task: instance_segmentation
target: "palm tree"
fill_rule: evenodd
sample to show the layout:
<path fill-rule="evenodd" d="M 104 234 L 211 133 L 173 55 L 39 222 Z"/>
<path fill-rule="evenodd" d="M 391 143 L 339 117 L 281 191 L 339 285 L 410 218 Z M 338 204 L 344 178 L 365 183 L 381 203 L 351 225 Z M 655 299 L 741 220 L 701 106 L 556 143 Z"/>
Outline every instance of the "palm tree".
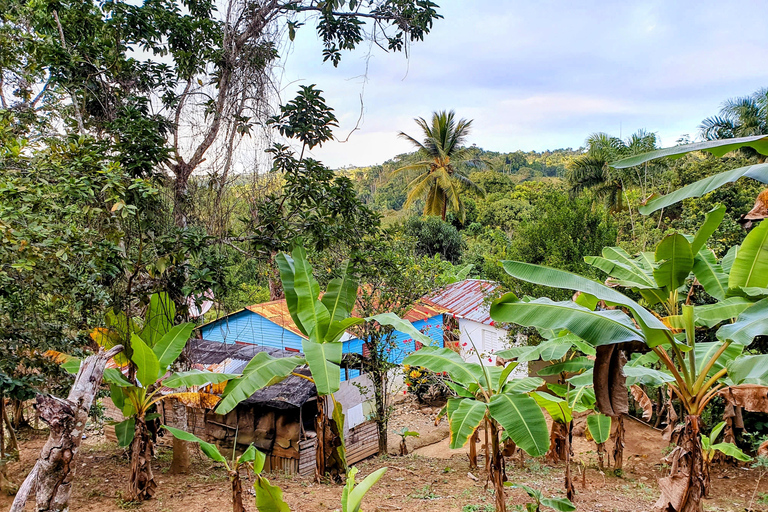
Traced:
<path fill-rule="evenodd" d="M 751 96 L 733 98 L 726 100 L 721 109 L 719 115 L 705 118 L 699 126 L 701 136 L 707 140 L 715 140 L 756 135 L 768 134 L 768 88 L 762 88 L 755 92 Z M 749 156 L 757 156 L 761 164 L 765 162 L 765 156 L 761 155 L 751 148 L 742 148 L 743 152 Z"/>
<path fill-rule="evenodd" d="M 622 158 L 642 153 L 656 149 L 656 135 L 643 130 L 639 130 L 626 140 L 600 132 L 590 135 L 587 139 L 587 152 L 570 162 L 567 177 L 570 186 L 569 191 L 574 196 L 590 190 L 599 198 L 604 199 L 611 211 L 621 211 L 624 207 L 624 197 L 625 177 L 620 172 L 610 168 L 609 163 Z"/>
<path fill-rule="evenodd" d="M 472 121 L 463 119 L 456 121 L 454 111 L 433 112 L 431 125 L 424 118 L 416 118 L 415 121 L 423 131 L 424 138 L 423 143 L 401 131 L 399 137 L 406 139 L 416 147 L 418 155 L 424 158 L 416 163 L 397 169 L 395 173 L 412 170 L 420 170 L 420 174 L 408 184 L 409 192 L 404 208 L 408 207 L 416 200 L 426 195 L 424 214 L 440 216 L 445 221 L 448 206 L 458 217 L 462 223 L 465 217 L 463 205 L 460 197 L 461 187 L 467 187 L 484 196 L 483 189 L 470 180 L 462 170 L 458 169 L 456 165 L 463 162 L 479 163 L 478 159 L 472 157 L 469 149 L 464 146 Z"/>

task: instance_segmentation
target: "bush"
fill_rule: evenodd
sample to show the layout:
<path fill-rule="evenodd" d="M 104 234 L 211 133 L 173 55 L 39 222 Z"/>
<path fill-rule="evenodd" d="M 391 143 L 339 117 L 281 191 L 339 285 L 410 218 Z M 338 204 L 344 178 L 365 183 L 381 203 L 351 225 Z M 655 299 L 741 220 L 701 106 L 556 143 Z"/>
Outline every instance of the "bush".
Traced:
<path fill-rule="evenodd" d="M 404 232 L 416 240 L 416 252 L 421 255 L 428 256 L 440 255 L 444 259 L 453 263 L 458 262 L 461 257 L 462 249 L 462 239 L 457 229 L 453 226 L 436 217 L 412 217 L 405 223 Z"/>

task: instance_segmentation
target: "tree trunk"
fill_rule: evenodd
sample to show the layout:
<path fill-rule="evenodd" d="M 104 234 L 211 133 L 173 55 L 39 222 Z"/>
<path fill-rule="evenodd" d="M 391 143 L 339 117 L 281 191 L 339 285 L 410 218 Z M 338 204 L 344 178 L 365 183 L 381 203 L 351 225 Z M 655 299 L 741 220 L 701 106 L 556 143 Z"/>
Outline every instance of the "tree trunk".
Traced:
<path fill-rule="evenodd" d="M 655 505 L 655 512 L 703 512 L 702 500 L 705 494 L 706 482 L 706 472 L 700 440 L 700 417 L 689 415 L 686 418 L 685 426 L 680 436 L 678 445 L 668 457 L 671 466 L 670 476 L 659 479 L 661 495 Z"/>
<path fill-rule="evenodd" d="M 342 445 L 341 440 L 340 429 L 343 429 L 343 425 L 337 426 L 333 418 L 326 414 L 325 409 L 325 405 L 327 402 L 327 397 L 318 395 L 317 399 L 318 415 L 316 419 L 317 442 L 316 461 L 316 481 L 318 481 L 327 474 L 333 483 L 341 483 L 342 479 L 342 475 L 346 473 L 346 468 L 344 463 L 337 449 Z"/>
<path fill-rule="evenodd" d="M 566 469 L 564 486 L 566 490 L 566 495 L 569 500 L 574 501 L 575 499 L 575 487 L 574 485 L 571 467 L 572 445 L 572 422 L 568 422 L 566 429 L 567 433 L 565 437 L 565 444 L 566 442 L 565 453 L 566 456 L 565 461 Z"/>
<path fill-rule="evenodd" d="M 4 448 L 6 456 L 11 453 L 14 458 L 18 458 L 19 446 L 12 423 L 7 412 L 7 407 L 2 407 L 0 421 L 0 428 L 4 424 L 8 431 L 9 439 L 9 444 Z"/>
<path fill-rule="evenodd" d="M 477 459 L 477 443 L 479 439 L 479 429 L 476 429 L 471 436 L 469 440 L 469 468 L 470 470 L 478 468 Z"/>
<path fill-rule="evenodd" d="M 506 512 L 506 503 L 503 482 L 504 484 L 504 458 L 500 448 L 498 428 L 494 420 L 486 420 L 486 431 L 490 438 L 491 451 L 490 456 L 490 471 L 489 475 L 495 491 L 495 508 L 496 512 Z"/>
<path fill-rule="evenodd" d="M 375 420 L 377 425 L 378 435 L 378 447 L 380 456 L 388 453 L 388 424 L 389 414 L 386 389 L 387 387 L 387 372 L 377 372 L 373 371 L 368 375 L 371 379 L 373 386 L 376 415 Z M 371 360 L 375 365 L 379 362 Z"/>
<path fill-rule="evenodd" d="M 40 394 L 36 399 L 40 418 L 50 426 L 50 434 L 35 465 L 23 483 L 9 512 L 21 512 L 25 507 L 27 499 L 32 492 L 36 492 L 36 508 L 38 512 L 68 510 L 68 503 L 76 468 L 75 459 L 81 442 L 89 411 L 102 380 L 103 371 L 108 360 L 122 350 L 123 346 L 119 345 L 106 352 L 102 351 L 85 359 L 77 375 L 72 388 L 66 400 Z"/>
<path fill-rule="evenodd" d="M 154 493 L 157 486 L 151 469 L 151 463 L 154 453 L 153 445 L 145 419 L 143 418 L 136 418 L 134 438 L 131 444 L 131 472 L 129 484 L 129 495 L 132 501 L 141 501 L 150 499 Z"/>
<path fill-rule="evenodd" d="M 189 473 L 191 468 L 190 451 L 192 443 L 178 439 L 175 436 L 173 441 L 172 462 L 169 471 L 170 474 L 185 474 Z"/>
<path fill-rule="evenodd" d="M 554 463 L 565 461 L 568 457 L 569 446 L 568 445 L 568 425 L 563 423 L 553 421 L 551 429 L 550 440 L 550 448 L 546 456 Z"/>
<path fill-rule="evenodd" d="M 190 165 L 184 162 L 180 162 L 172 167 L 175 177 L 173 189 L 174 193 L 174 203 L 173 208 L 174 220 L 177 228 L 185 229 L 188 224 L 188 220 L 189 206 L 190 202 L 188 184 L 189 178 L 193 169 Z"/>
<path fill-rule="evenodd" d="M 408 450 L 406 440 L 406 438 L 402 436 L 399 447 L 399 452 L 400 456 L 404 456 L 408 454 Z"/>
<path fill-rule="evenodd" d="M 233 512 L 246 512 L 243 504 L 242 495 L 242 482 L 239 475 L 239 472 L 235 470 L 229 472 L 232 488 Z"/>
<path fill-rule="evenodd" d="M 598 467 L 600 471 L 604 471 L 605 467 L 605 456 L 606 452 L 605 447 L 605 443 L 596 443 L 597 447 Z"/>
<path fill-rule="evenodd" d="M 615 418 L 617 426 L 614 435 L 614 449 L 613 453 L 614 463 L 614 470 L 619 472 L 623 470 L 623 453 L 625 432 L 623 415 L 620 415 Z"/>

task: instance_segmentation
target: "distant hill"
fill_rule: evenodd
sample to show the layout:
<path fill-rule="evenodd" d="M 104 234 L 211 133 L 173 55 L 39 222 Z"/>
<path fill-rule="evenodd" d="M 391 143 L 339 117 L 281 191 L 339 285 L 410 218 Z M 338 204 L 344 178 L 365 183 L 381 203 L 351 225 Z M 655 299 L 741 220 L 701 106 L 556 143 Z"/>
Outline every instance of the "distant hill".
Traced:
<path fill-rule="evenodd" d="M 463 170 L 469 173 L 479 173 L 473 181 L 493 186 L 493 175 L 488 176 L 488 171 L 505 175 L 514 184 L 529 181 L 560 179 L 564 177 L 567 164 L 570 160 L 582 153 L 581 149 L 575 150 L 571 148 L 540 152 L 524 152 L 520 151 L 505 153 L 484 150 L 472 145 L 475 159 L 484 162 L 484 165 L 462 164 Z M 385 214 L 394 214 L 401 210 L 406 199 L 408 183 L 416 176 L 417 171 L 406 172 L 393 176 L 393 170 L 418 162 L 420 158 L 417 152 L 398 155 L 380 165 L 365 167 L 347 168 L 337 171 L 353 179 L 356 185 L 358 194 L 362 201 Z"/>

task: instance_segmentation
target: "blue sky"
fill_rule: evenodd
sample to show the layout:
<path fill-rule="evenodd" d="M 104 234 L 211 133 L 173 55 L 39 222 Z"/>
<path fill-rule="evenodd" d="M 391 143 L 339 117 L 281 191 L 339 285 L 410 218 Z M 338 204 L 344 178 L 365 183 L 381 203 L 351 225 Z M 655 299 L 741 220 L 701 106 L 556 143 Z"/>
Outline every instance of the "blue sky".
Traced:
<path fill-rule="evenodd" d="M 345 140 L 360 116 L 360 94 L 364 105 L 360 129 L 351 134 L 347 142 L 331 142 L 311 153 L 331 167 L 373 165 L 410 150 L 408 143 L 397 138 L 398 131 L 419 135 L 413 117 L 429 117 L 434 110 L 454 109 L 458 116 L 474 120 L 469 142 L 494 151 L 537 150 L 580 146 L 589 134 L 600 130 L 625 137 L 640 128 L 657 133 L 664 146 L 673 145 L 683 133 L 695 137 L 700 120 L 716 113 L 726 98 L 748 94 L 768 84 L 768 33 L 762 25 L 768 14 L 768 2 L 749 1 L 597 2 L 474 0 L 436 0 L 445 19 L 438 21 L 424 42 L 411 45 L 408 58 L 365 46 L 344 55 L 338 68 L 322 61 L 320 42 L 310 24 L 299 30 L 293 48 L 283 50 L 282 102 L 291 98 L 300 84 L 317 84 L 341 121 L 335 136 Z"/>

